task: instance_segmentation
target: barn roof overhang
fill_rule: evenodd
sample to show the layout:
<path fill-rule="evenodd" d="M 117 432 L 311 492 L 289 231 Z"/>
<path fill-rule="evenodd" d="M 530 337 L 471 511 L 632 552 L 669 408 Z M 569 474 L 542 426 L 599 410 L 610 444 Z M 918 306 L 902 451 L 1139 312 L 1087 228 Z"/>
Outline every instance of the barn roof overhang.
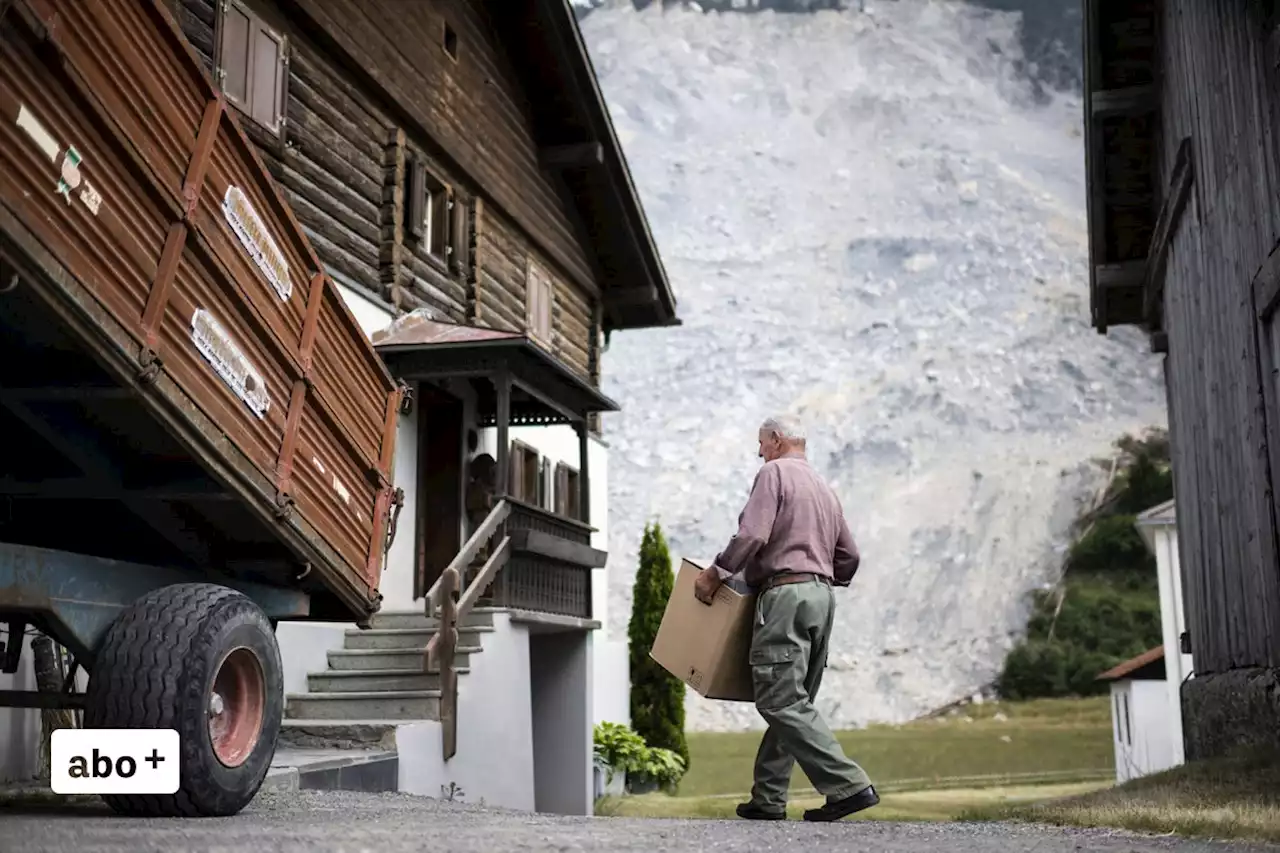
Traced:
<path fill-rule="evenodd" d="M 1185 200 L 1190 178 L 1190 145 L 1183 144 L 1171 172 L 1170 190 L 1163 189 L 1160 158 L 1157 0 L 1084 0 L 1084 107 L 1090 300 L 1093 326 L 1102 333 L 1112 326 L 1140 325 L 1152 332 L 1154 349 L 1164 348 L 1161 330 L 1163 263 L 1168 243 Z"/>

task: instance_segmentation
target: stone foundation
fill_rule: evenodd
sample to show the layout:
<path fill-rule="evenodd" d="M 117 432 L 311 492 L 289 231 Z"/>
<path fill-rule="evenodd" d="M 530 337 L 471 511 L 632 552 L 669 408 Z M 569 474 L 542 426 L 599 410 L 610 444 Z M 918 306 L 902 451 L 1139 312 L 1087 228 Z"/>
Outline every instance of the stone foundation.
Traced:
<path fill-rule="evenodd" d="M 1280 669 L 1248 668 L 1192 678 L 1182 685 L 1181 695 L 1186 757 L 1188 761 L 1217 757 L 1240 747 L 1280 751 Z"/>

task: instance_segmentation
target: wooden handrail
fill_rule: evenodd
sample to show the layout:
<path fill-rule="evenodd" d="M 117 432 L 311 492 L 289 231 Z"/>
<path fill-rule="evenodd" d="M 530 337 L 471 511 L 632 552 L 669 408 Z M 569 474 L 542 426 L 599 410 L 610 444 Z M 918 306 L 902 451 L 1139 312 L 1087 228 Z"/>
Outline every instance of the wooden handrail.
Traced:
<path fill-rule="evenodd" d="M 448 593 L 442 596 L 441 618 L 439 628 L 429 641 L 426 648 L 427 666 L 431 667 L 439 662 L 437 651 L 441 642 L 441 636 L 447 624 L 444 611 L 451 611 L 455 625 L 465 619 L 493 578 L 509 559 L 511 548 L 511 539 L 506 535 L 460 597 L 458 591 L 459 581 L 451 578 L 441 585 L 442 592 L 448 588 Z M 460 579 L 460 573 L 452 565 L 446 569 L 446 574 L 453 573 L 454 577 Z"/>
<path fill-rule="evenodd" d="M 426 594 L 425 599 L 426 617 L 433 618 L 437 609 L 441 606 L 440 593 L 445 574 L 451 569 L 457 570 L 460 578 L 464 569 L 468 566 L 483 543 L 489 540 L 511 513 L 511 504 L 504 498 L 496 504 L 485 519 L 469 538 L 455 557 L 433 584 Z"/>
<path fill-rule="evenodd" d="M 511 512 L 511 505 L 503 499 L 493 509 L 429 590 L 426 597 L 426 615 L 430 620 L 439 608 L 438 628 L 429 641 L 424 652 L 424 671 L 439 670 L 441 690 L 441 717 L 444 760 L 448 761 L 457 753 L 457 675 L 454 664 L 458 641 L 458 625 L 470 612 L 481 595 L 508 560 L 511 552 L 511 539 L 506 535 L 464 591 L 459 590 L 463 569 L 468 566 L 482 544 L 492 538 Z"/>

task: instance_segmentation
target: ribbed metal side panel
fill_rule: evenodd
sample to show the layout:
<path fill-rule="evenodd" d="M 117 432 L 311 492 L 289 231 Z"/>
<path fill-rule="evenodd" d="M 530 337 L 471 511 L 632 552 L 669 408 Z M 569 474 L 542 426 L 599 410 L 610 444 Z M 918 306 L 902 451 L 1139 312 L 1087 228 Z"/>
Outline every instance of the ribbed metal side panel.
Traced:
<path fill-rule="evenodd" d="M 46 245 L 125 327 L 136 328 L 154 277 L 169 218 L 157 195 L 130 170 L 116 145 L 102 135 L 71 95 L 69 83 L 37 57 L 31 44 L 6 39 L 0 59 L 0 195 L 21 219 L 30 225 Z M 61 159 L 70 144 L 80 153 L 86 171 L 92 170 L 92 184 L 104 201 L 95 216 L 82 201 L 70 201 L 58 192 Z"/>
<path fill-rule="evenodd" d="M 364 334 L 348 317 L 340 294 L 333 287 L 328 292 L 320 310 L 318 332 L 314 354 L 314 378 L 316 389 L 338 418 L 348 426 L 350 434 L 372 465 L 378 461 L 383 435 L 383 413 L 386 397 L 385 388 L 366 382 L 352 381 L 371 372 L 371 359 L 380 360 L 364 343 Z"/>
<path fill-rule="evenodd" d="M 302 418 L 294 477 L 294 495 L 300 511 L 321 528 L 332 532 L 331 544 L 364 575 L 374 515 L 374 507 L 377 490 L 353 455 L 334 443 L 331 433 L 323 428 L 325 420 L 316 409 L 316 403 L 310 396 Z"/>

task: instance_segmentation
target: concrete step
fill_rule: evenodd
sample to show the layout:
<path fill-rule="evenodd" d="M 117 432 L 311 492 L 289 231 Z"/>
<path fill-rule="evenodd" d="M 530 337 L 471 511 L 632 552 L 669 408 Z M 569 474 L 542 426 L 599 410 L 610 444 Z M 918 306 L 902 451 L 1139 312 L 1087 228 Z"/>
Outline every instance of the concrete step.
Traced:
<path fill-rule="evenodd" d="M 436 618 L 428 619 L 422 611 L 383 611 L 372 616 L 371 625 L 372 629 L 419 629 L 434 630 L 438 624 Z M 500 612 L 498 608 L 475 607 L 463 620 L 460 627 L 492 627 L 494 623 L 494 614 Z"/>
<path fill-rule="evenodd" d="M 330 650 L 327 655 L 328 663 L 331 670 L 422 670 L 424 656 L 423 649 L 352 649 Z M 460 645 L 455 653 L 454 664 L 456 668 L 469 667 L 471 655 L 480 653 L 482 649 L 477 645 Z"/>
<path fill-rule="evenodd" d="M 394 751 L 396 747 L 396 731 L 398 722 L 386 720 L 342 720 L 286 719 L 282 721 L 277 749 L 287 747 L 313 749 L 375 750 Z"/>
<path fill-rule="evenodd" d="M 329 670 L 324 672 L 308 674 L 308 691 L 316 693 L 325 693 L 438 690 L 441 686 L 439 672 L 424 672 L 419 669 L 401 669 L 397 670 Z M 455 668 L 459 675 L 465 674 L 469 668 Z"/>
<path fill-rule="evenodd" d="M 398 791 L 398 756 L 396 751 L 376 748 L 302 748 L 283 745 L 277 748 L 263 789 L 278 791 L 317 790 L 344 790 L 377 793 Z"/>
<path fill-rule="evenodd" d="M 345 632 L 344 647 L 349 650 L 364 649 L 424 649 L 430 640 L 436 633 L 435 629 L 400 628 L 396 629 L 370 629 L 366 630 L 354 629 Z M 459 645 L 480 645 L 479 634 L 492 633 L 495 629 L 491 627 L 477 626 L 459 628 Z"/>
<path fill-rule="evenodd" d="M 421 690 L 416 691 L 387 691 L 290 694 L 286 698 L 286 716 L 295 719 L 320 720 L 439 720 L 440 690 Z"/>

